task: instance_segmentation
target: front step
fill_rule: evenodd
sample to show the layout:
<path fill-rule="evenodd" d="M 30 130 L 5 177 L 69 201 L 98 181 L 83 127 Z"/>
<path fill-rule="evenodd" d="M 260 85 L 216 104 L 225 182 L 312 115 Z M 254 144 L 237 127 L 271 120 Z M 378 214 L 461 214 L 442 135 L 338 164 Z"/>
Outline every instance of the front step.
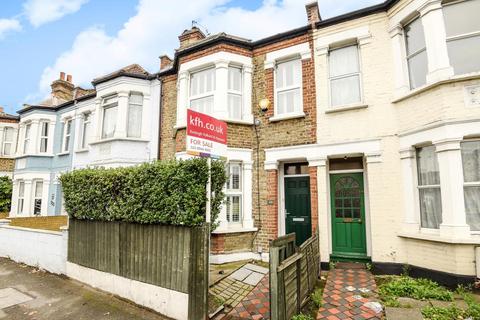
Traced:
<path fill-rule="evenodd" d="M 335 264 L 335 269 L 367 269 L 365 264 L 364 263 L 354 262 L 339 262 Z"/>

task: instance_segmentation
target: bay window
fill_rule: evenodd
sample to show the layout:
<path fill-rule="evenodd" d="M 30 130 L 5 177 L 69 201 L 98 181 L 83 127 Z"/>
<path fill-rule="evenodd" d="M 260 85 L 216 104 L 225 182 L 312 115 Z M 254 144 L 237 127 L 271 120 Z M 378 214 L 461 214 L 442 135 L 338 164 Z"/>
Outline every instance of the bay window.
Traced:
<path fill-rule="evenodd" d="M 426 83 L 426 76 L 428 72 L 428 68 L 426 46 L 423 26 L 420 18 L 416 18 L 411 22 L 404 26 L 406 47 L 406 54 L 410 85 L 410 89 L 418 88 Z"/>
<path fill-rule="evenodd" d="M 23 145 L 23 153 L 26 154 L 29 150 L 30 139 L 31 123 L 29 123 L 25 125 L 25 129 Z"/>
<path fill-rule="evenodd" d="M 73 119 L 68 119 L 64 121 L 63 139 L 62 152 L 68 152 L 69 150 L 70 142 L 71 138 L 72 120 Z"/>
<path fill-rule="evenodd" d="M 440 182 L 439 166 L 434 146 L 428 146 L 416 149 L 418 181 L 418 187 L 420 206 L 421 227 L 423 228 L 438 229 L 442 221 L 442 208 Z"/>
<path fill-rule="evenodd" d="M 216 86 L 215 79 L 215 68 L 210 68 L 200 71 L 191 73 L 190 78 L 189 105 L 192 109 L 198 112 L 209 114 L 213 114 L 214 106 L 214 95 Z"/>
<path fill-rule="evenodd" d="M 2 154 L 5 156 L 9 156 L 13 154 L 13 149 L 12 151 L 14 132 L 14 128 L 10 127 L 5 127 L 3 131 L 3 137 Z"/>
<path fill-rule="evenodd" d="M 329 53 L 329 71 L 330 93 L 331 106 L 336 106 L 347 105 L 361 102 L 360 68 L 358 50 L 357 44 L 331 50 Z"/>
<path fill-rule="evenodd" d="M 34 183 L 34 209 L 33 211 L 34 215 L 40 215 L 41 213 L 42 202 L 43 186 L 43 181 L 41 180 L 36 180 Z"/>
<path fill-rule="evenodd" d="M 457 1 L 445 4 L 443 10 L 447 40 L 447 45 L 450 63 L 453 68 L 455 74 L 461 74 L 480 71 L 480 20 L 477 15 L 480 11 L 480 0 L 468 0 L 466 1 Z"/>
<path fill-rule="evenodd" d="M 242 118 L 242 69 L 239 67 L 230 66 L 228 69 L 228 115 L 229 119 L 241 120 Z"/>
<path fill-rule="evenodd" d="M 461 149 L 463 170 L 464 182 L 464 198 L 467 224 L 469 224 L 472 231 L 480 231 L 480 140 L 476 140 L 468 141 L 468 140 L 461 143 Z"/>
<path fill-rule="evenodd" d="M 102 129 L 102 133 L 101 138 L 105 139 L 114 137 L 116 129 L 117 116 L 118 106 L 118 101 L 117 96 L 111 96 L 103 99 L 102 104 L 103 110 Z"/>
<path fill-rule="evenodd" d="M 84 113 L 82 119 L 81 133 L 80 148 L 82 149 L 86 149 L 88 145 L 89 141 L 90 132 L 91 124 L 91 114 L 89 113 Z"/>
<path fill-rule="evenodd" d="M 143 99 L 143 95 L 139 93 L 131 93 L 129 97 L 128 117 L 127 128 L 127 137 L 141 138 L 142 119 Z"/>
<path fill-rule="evenodd" d="M 227 175 L 226 192 L 225 190 L 226 198 L 226 218 L 229 223 L 241 223 L 242 219 L 242 168 L 241 163 L 237 162 L 230 162 L 227 167 Z"/>
<path fill-rule="evenodd" d="M 24 211 L 24 205 L 25 187 L 25 182 L 23 181 L 19 181 L 18 186 L 18 199 L 17 212 L 18 214 L 22 214 Z"/>
<path fill-rule="evenodd" d="M 275 114 L 278 115 L 299 114 L 303 111 L 301 91 L 302 87 L 302 64 L 300 58 L 296 59 L 277 63 L 275 73 Z"/>
<path fill-rule="evenodd" d="M 42 153 L 46 153 L 47 151 L 48 143 L 49 123 L 45 121 L 41 121 L 40 124 L 40 150 L 38 150 Z"/>

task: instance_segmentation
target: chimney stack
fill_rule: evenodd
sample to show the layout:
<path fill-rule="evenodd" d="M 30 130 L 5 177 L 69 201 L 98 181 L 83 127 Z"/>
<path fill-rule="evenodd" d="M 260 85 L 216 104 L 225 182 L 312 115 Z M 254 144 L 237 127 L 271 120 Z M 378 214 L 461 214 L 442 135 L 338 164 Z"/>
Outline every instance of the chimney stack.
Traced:
<path fill-rule="evenodd" d="M 313 2 L 306 4 L 305 6 L 307 14 L 308 23 L 314 28 L 316 23 L 321 21 L 321 18 L 317 1 L 313 1 Z"/>
<path fill-rule="evenodd" d="M 0 106 L 0 114 L 4 114 L 5 112 L 4 111 L 4 107 L 2 106 Z"/>
<path fill-rule="evenodd" d="M 189 30 L 184 30 L 184 32 L 178 37 L 180 42 L 180 49 L 182 49 L 188 46 L 205 38 L 206 37 L 204 33 L 198 28 L 197 27 L 193 27 Z"/>
<path fill-rule="evenodd" d="M 52 82 L 51 87 L 52 91 L 51 92 L 53 104 L 56 105 L 63 102 L 68 101 L 73 99 L 74 87 L 72 80 L 72 76 L 70 75 L 67 76 L 67 80 L 65 80 L 65 73 L 60 71 L 60 78 Z"/>
<path fill-rule="evenodd" d="M 160 70 L 162 70 L 171 65 L 173 61 L 168 55 L 163 55 L 161 56 L 160 57 Z"/>

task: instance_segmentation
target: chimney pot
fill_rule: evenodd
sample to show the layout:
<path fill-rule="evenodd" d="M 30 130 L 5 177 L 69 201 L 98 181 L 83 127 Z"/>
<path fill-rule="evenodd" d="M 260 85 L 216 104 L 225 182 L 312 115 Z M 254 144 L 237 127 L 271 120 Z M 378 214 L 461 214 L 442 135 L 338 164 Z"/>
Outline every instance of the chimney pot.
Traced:
<path fill-rule="evenodd" d="M 65 72 L 60 72 L 60 80 L 65 80 Z"/>
<path fill-rule="evenodd" d="M 67 75 L 66 81 L 72 83 L 72 75 Z"/>
<path fill-rule="evenodd" d="M 319 10 L 318 3 L 317 1 L 312 1 L 314 2 L 308 3 L 305 6 L 307 14 L 308 23 L 314 27 L 316 23 L 322 21 Z"/>

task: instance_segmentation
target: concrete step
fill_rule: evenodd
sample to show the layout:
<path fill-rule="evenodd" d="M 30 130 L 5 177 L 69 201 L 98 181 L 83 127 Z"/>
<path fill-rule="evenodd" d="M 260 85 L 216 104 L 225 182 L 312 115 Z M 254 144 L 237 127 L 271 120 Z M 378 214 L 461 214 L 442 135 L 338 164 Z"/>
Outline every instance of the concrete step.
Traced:
<path fill-rule="evenodd" d="M 350 262 L 339 262 L 335 264 L 335 269 L 366 269 L 366 265 L 364 263 Z"/>

